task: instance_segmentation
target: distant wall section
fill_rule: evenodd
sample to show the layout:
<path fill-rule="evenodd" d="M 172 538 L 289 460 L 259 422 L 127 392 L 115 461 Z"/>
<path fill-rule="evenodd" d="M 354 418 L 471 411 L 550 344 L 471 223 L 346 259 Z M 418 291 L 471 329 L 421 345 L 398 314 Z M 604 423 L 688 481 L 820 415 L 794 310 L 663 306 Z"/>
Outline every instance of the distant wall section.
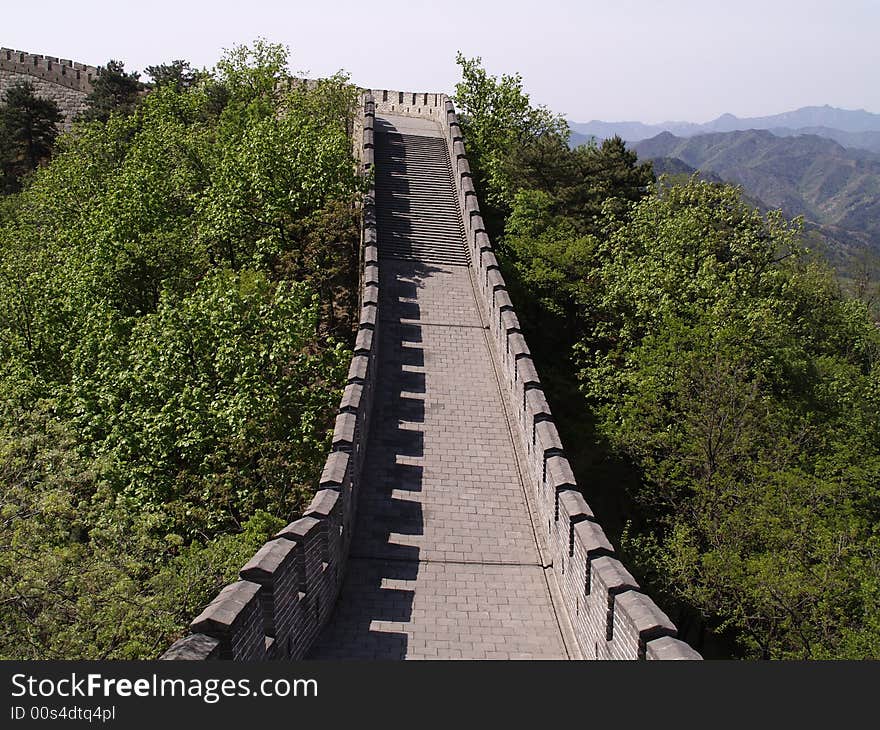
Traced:
<path fill-rule="evenodd" d="M 85 101 L 92 89 L 92 83 L 99 73 L 97 68 L 69 60 L 0 47 L 0 99 L 4 98 L 8 89 L 21 82 L 29 82 L 34 86 L 37 96 L 52 100 L 58 105 L 65 117 L 64 128 L 69 127 L 74 117 L 86 109 Z"/>

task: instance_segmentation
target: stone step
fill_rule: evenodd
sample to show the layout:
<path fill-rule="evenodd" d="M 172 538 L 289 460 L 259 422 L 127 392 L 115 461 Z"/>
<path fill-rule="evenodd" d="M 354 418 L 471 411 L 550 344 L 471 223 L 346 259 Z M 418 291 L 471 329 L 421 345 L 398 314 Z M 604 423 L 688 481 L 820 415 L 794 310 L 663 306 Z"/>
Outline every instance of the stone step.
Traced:
<path fill-rule="evenodd" d="M 457 196 L 452 184 L 452 174 L 446 142 L 440 138 L 388 132 L 377 127 L 375 152 L 377 220 L 380 258 L 388 258 L 421 261 L 434 264 L 466 265 L 469 259 L 464 240 L 464 228 Z"/>

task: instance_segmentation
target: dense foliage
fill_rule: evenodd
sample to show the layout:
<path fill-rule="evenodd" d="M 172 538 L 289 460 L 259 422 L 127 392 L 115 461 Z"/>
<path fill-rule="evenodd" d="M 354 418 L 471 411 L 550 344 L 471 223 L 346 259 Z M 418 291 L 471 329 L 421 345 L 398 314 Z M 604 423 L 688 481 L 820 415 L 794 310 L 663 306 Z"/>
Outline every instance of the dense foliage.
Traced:
<path fill-rule="evenodd" d="M 512 170 L 508 162 L 509 157 L 542 137 L 550 138 L 551 142 L 568 142 L 568 128 L 563 118 L 544 107 L 533 107 L 528 96 L 523 89 L 521 75 L 503 75 L 500 79 L 485 72 L 479 57 L 469 59 L 459 53 L 456 60 L 462 71 L 462 81 L 457 84 L 453 99 L 461 115 L 462 128 L 467 138 L 469 160 L 473 161 L 474 182 L 483 206 L 483 215 L 491 233 L 497 233 L 511 205 L 514 181 L 511 176 Z"/>
<path fill-rule="evenodd" d="M 642 482 L 634 492 L 646 523 L 631 545 L 668 595 L 733 630 L 749 655 L 771 658 L 871 657 L 880 654 L 878 607 L 880 599 L 880 434 L 880 334 L 862 303 L 842 296 L 829 270 L 799 257 L 797 233 L 775 214 L 764 218 L 742 205 L 734 189 L 697 182 L 667 190 L 636 205 L 626 226 L 612 226 L 602 245 L 595 303 L 597 324 L 578 346 L 584 367 L 579 375 L 611 447 L 637 464 Z"/>
<path fill-rule="evenodd" d="M 802 249 L 801 229 L 775 212 L 763 216 L 743 201 L 738 189 L 693 178 L 674 185 L 660 181 L 617 139 L 568 151 L 556 135 L 520 133 L 529 99 L 509 77 L 494 79 L 461 58 L 464 79 L 457 92 L 462 100 L 481 94 L 486 84 L 495 89 L 487 98 L 506 98 L 511 84 L 519 90 L 509 129 L 491 139 L 520 139 L 519 149 L 492 156 L 480 131 L 495 123 L 477 104 L 470 104 L 463 122 L 469 150 L 474 136 L 479 153 L 470 160 L 488 186 L 502 169 L 507 202 L 497 247 L 523 323 L 586 497 L 621 546 L 624 559 L 648 591 L 676 619 L 686 638 L 708 653 L 768 658 L 859 658 L 880 656 L 880 336 L 865 303 L 843 294 L 831 271 Z"/>
<path fill-rule="evenodd" d="M 6 658 L 131 658 L 156 656 L 276 528 L 298 515 L 311 497 L 327 448 L 353 324 L 357 253 L 356 202 L 361 191 L 348 134 L 356 97 L 343 76 L 323 80 L 313 89 L 287 89 L 285 49 L 260 42 L 231 51 L 214 71 L 189 80 L 186 66 L 176 65 L 138 102 L 76 126 L 20 195 L 5 201 L 0 220 L 0 656 Z"/>
<path fill-rule="evenodd" d="M 0 195 L 20 191 L 22 181 L 49 157 L 58 134 L 62 115 L 58 107 L 53 101 L 36 97 L 32 83 L 23 82 L 11 87 L 0 101 Z"/>
<path fill-rule="evenodd" d="M 123 62 L 111 59 L 106 66 L 99 67 L 97 76 L 92 80 L 92 90 L 86 98 L 86 109 L 82 115 L 83 119 L 89 121 L 106 121 L 114 114 L 126 114 L 132 112 L 137 104 L 143 86 L 139 80 L 140 74 L 136 72 L 126 73 Z"/>

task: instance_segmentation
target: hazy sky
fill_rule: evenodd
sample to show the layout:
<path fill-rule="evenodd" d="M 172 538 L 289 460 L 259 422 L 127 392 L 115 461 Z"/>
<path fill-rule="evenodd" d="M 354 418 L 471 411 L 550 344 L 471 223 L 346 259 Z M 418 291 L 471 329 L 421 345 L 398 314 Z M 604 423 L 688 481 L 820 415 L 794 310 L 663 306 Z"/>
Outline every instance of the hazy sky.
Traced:
<path fill-rule="evenodd" d="M 141 0 L 137 2 L 86 0 L 15 2 L 4 0 L 0 13 L 0 45 L 99 65 L 111 58 L 124 60 L 129 70 L 184 57 L 198 66 L 213 66 L 225 48 L 261 37 L 290 46 L 293 70 L 321 76 L 343 68 L 362 86 L 419 91 L 451 91 L 458 75 L 454 54 L 480 55 L 491 74 L 520 72 L 531 97 L 574 120 L 707 121 L 726 111 L 743 116 L 772 114 L 815 103 L 880 112 L 880 0 L 559 0 L 455 1 L 395 0 L 226 1 Z"/>

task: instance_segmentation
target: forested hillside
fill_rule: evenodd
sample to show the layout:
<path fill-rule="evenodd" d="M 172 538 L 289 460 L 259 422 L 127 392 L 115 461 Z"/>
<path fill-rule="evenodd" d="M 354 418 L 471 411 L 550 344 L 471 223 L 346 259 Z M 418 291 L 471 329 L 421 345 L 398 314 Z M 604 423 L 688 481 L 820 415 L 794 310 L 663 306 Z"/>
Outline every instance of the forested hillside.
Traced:
<path fill-rule="evenodd" d="M 260 42 L 231 50 L 213 71 L 194 72 L 183 62 L 151 67 L 149 86 L 114 64 L 71 133 L 54 138 L 52 114 L 23 86 L 0 110 L 3 197 L 0 208 L 0 659 L 151 658 L 157 656 L 275 530 L 302 511 L 318 480 L 348 359 L 357 296 L 358 202 L 365 188 L 350 152 L 356 91 L 341 74 L 306 88 L 288 84 L 285 49 Z M 564 119 L 531 103 L 518 75 L 490 77 L 477 59 L 458 56 L 463 76 L 455 92 L 481 209 L 580 486 L 628 567 L 703 655 L 754 658 L 879 658 L 880 646 L 880 332 L 865 300 L 846 293 L 829 267 L 806 253 L 804 229 L 777 210 L 759 210 L 734 186 L 686 174 L 709 161 L 742 160 L 773 175 L 776 144 L 805 145 L 795 167 L 776 174 L 782 193 L 763 202 L 844 224 L 858 216 L 870 227 L 878 191 L 873 157 L 842 155 L 819 138 L 768 141 L 762 133 L 740 133 L 733 148 L 690 139 L 655 152 L 684 162 L 663 179 L 618 137 L 574 148 Z"/>
<path fill-rule="evenodd" d="M 661 159 L 664 171 L 672 168 L 668 160 L 677 159 L 692 168 L 730 183 L 741 185 L 752 201 L 766 209 L 780 208 L 788 217 L 803 216 L 811 233 L 811 245 L 827 257 L 846 279 L 857 278 L 859 271 L 868 261 L 876 279 L 880 269 L 877 263 L 880 258 L 880 156 L 867 152 L 845 149 L 834 141 L 811 135 L 779 137 L 767 131 L 752 130 L 696 136 L 684 139 L 665 133 L 636 144 L 634 148 L 643 159 Z"/>
<path fill-rule="evenodd" d="M 822 126 L 811 126 L 802 128 L 780 127 L 769 128 L 775 136 L 786 137 L 809 135 L 813 135 L 833 140 L 846 148 L 853 150 L 863 150 L 875 153 L 880 153 L 880 131 L 871 130 L 858 132 L 853 132 Z"/>
<path fill-rule="evenodd" d="M 0 658 L 150 658 L 158 655 L 276 528 L 301 512 L 318 479 L 347 362 L 357 288 L 357 204 L 361 189 L 348 137 L 357 94 L 342 75 L 319 82 L 313 90 L 287 89 L 285 49 L 261 42 L 229 52 L 213 71 L 184 76 L 182 67 L 157 67 L 151 92 L 104 96 L 70 134 L 59 137 L 54 153 L 0 209 Z"/>
<path fill-rule="evenodd" d="M 747 131 L 703 135 L 682 139 L 666 133 L 635 145 L 635 149 L 642 158 L 675 157 L 695 168 L 713 172 L 729 182 L 740 184 L 770 206 L 784 209 L 789 216 L 802 215 L 817 222 L 861 231 L 880 242 L 880 156 L 846 150 L 835 142 L 814 136 L 779 138 L 767 131 L 751 130 Z"/>
<path fill-rule="evenodd" d="M 477 59 L 459 58 L 463 79 L 455 90 L 471 164 L 505 276 L 579 482 L 600 521 L 622 549 L 625 563 L 679 626 L 683 636 L 705 655 L 759 658 L 878 658 L 880 649 L 880 335 L 865 302 L 846 295 L 827 266 L 804 254 L 801 229 L 775 210 L 762 215 L 731 186 L 691 178 L 678 184 L 656 182 L 652 170 L 618 138 L 571 149 L 565 123 L 546 109 L 532 107 L 518 76 L 489 77 Z"/>

